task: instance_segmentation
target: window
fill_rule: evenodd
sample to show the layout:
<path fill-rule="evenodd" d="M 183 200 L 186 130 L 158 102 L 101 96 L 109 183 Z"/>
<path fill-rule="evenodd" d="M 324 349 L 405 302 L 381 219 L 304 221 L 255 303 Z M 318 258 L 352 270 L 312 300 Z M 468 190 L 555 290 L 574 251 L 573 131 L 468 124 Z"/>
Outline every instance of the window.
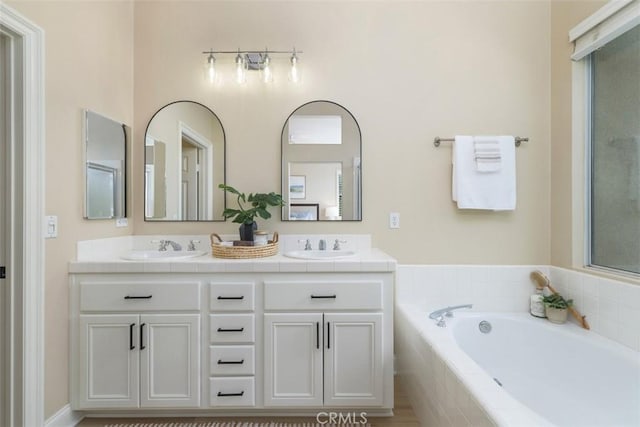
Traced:
<path fill-rule="evenodd" d="M 640 274 L 640 25 L 636 25 L 593 52 L 586 59 L 589 65 L 590 93 L 588 97 L 588 144 L 587 154 L 590 175 L 588 196 L 589 206 L 589 238 L 588 263 L 593 266 L 603 267 Z"/>

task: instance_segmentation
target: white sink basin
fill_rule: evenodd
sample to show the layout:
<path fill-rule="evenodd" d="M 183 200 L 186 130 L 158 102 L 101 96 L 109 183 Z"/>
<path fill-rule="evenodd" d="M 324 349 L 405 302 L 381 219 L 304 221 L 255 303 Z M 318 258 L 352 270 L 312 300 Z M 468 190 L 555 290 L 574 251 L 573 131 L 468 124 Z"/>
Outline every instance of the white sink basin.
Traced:
<path fill-rule="evenodd" d="M 336 251 L 330 250 L 297 250 L 284 253 L 284 256 L 292 258 L 315 260 L 328 260 L 352 257 L 356 255 L 356 252 L 347 250 Z"/>
<path fill-rule="evenodd" d="M 147 250 L 135 250 L 137 251 L 132 251 L 125 255 L 121 256 L 122 259 L 129 260 L 149 261 L 150 260 L 170 260 L 190 258 L 201 256 L 205 254 L 205 251 L 169 251 Z"/>

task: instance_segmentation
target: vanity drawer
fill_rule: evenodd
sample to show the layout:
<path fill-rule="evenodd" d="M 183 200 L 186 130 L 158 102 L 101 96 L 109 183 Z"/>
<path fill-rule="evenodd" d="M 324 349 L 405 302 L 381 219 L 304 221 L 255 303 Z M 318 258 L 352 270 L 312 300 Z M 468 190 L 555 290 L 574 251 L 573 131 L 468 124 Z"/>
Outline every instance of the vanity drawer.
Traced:
<path fill-rule="evenodd" d="M 383 281 L 367 281 L 321 282 L 317 281 L 281 282 L 265 282 L 265 310 L 341 310 L 348 309 L 371 310 L 379 310 L 383 308 L 382 295 Z"/>
<path fill-rule="evenodd" d="M 254 346 L 210 346 L 210 375 L 254 375 L 255 371 L 255 353 Z"/>
<path fill-rule="evenodd" d="M 251 283 L 211 283 L 210 288 L 209 306 L 212 311 L 254 311 L 254 302 L 255 286 L 252 281 Z"/>
<path fill-rule="evenodd" d="M 210 343 L 254 343 L 254 329 L 255 319 L 253 314 L 214 314 L 210 316 Z"/>
<path fill-rule="evenodd" d="M 255 385 L 253 377 L 234 377 L 230 378 L 210 378 L 210 406 L 224 406 L 228 407 L 245 406 L 255 406 Z"/>
<path fill-rule="evenodd" d="M 200 310 L 200 283 L 196 282 L 184 283 L 157 283 L 136 282 L 126 283 L 92 282 L 85 282 L 80 284 L 80 311 L 118 311 L 131 312 L 169 310 L 173 311 L 180 310 Z"/>

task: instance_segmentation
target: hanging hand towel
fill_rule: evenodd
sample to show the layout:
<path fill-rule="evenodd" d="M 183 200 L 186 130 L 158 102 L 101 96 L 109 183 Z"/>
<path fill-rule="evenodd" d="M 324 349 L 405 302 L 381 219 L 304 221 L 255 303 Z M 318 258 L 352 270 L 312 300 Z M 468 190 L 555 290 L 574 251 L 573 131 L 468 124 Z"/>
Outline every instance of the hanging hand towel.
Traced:
<path fill-rule="evenodd" d="M 491 173 L 481 172 L 477 170 L 476 166 L 474 148 L 474 138 L 470 136 L 456 136 L 453 146 L 452 163 L 452 197 L 457 203 L 459 209 L 510 210 L 515 210 L 516 202 L 515 144 L 514 136 L 483 137 L 498 141 L 501 155 L 501 166 L 499 170 Z"/>
<path fill-rule="evenodd" d="M 476 170 L 480 172 L 495 172 L 501 170 L 501 157 L 500 144 L 497 139 L 482 137 L 474 137 L 474 157 L 476 165 Z"/>

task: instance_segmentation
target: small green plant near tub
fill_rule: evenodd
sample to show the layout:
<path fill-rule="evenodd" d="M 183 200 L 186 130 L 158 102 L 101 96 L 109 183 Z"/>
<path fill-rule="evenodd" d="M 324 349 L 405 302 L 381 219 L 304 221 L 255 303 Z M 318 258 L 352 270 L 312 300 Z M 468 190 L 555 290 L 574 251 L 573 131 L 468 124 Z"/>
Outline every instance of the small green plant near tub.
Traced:
<path fill-rule="evenodd" d="M 551 294 L 553 295 L 544 296 L 543 301 L 545 308 L 545 312 L 548 320 L 554 323 L 565 323 L 567 319 L 567 315 L 568 309 L 573 303 L 572 299 L 567 300 L 559 294 Z"/>

